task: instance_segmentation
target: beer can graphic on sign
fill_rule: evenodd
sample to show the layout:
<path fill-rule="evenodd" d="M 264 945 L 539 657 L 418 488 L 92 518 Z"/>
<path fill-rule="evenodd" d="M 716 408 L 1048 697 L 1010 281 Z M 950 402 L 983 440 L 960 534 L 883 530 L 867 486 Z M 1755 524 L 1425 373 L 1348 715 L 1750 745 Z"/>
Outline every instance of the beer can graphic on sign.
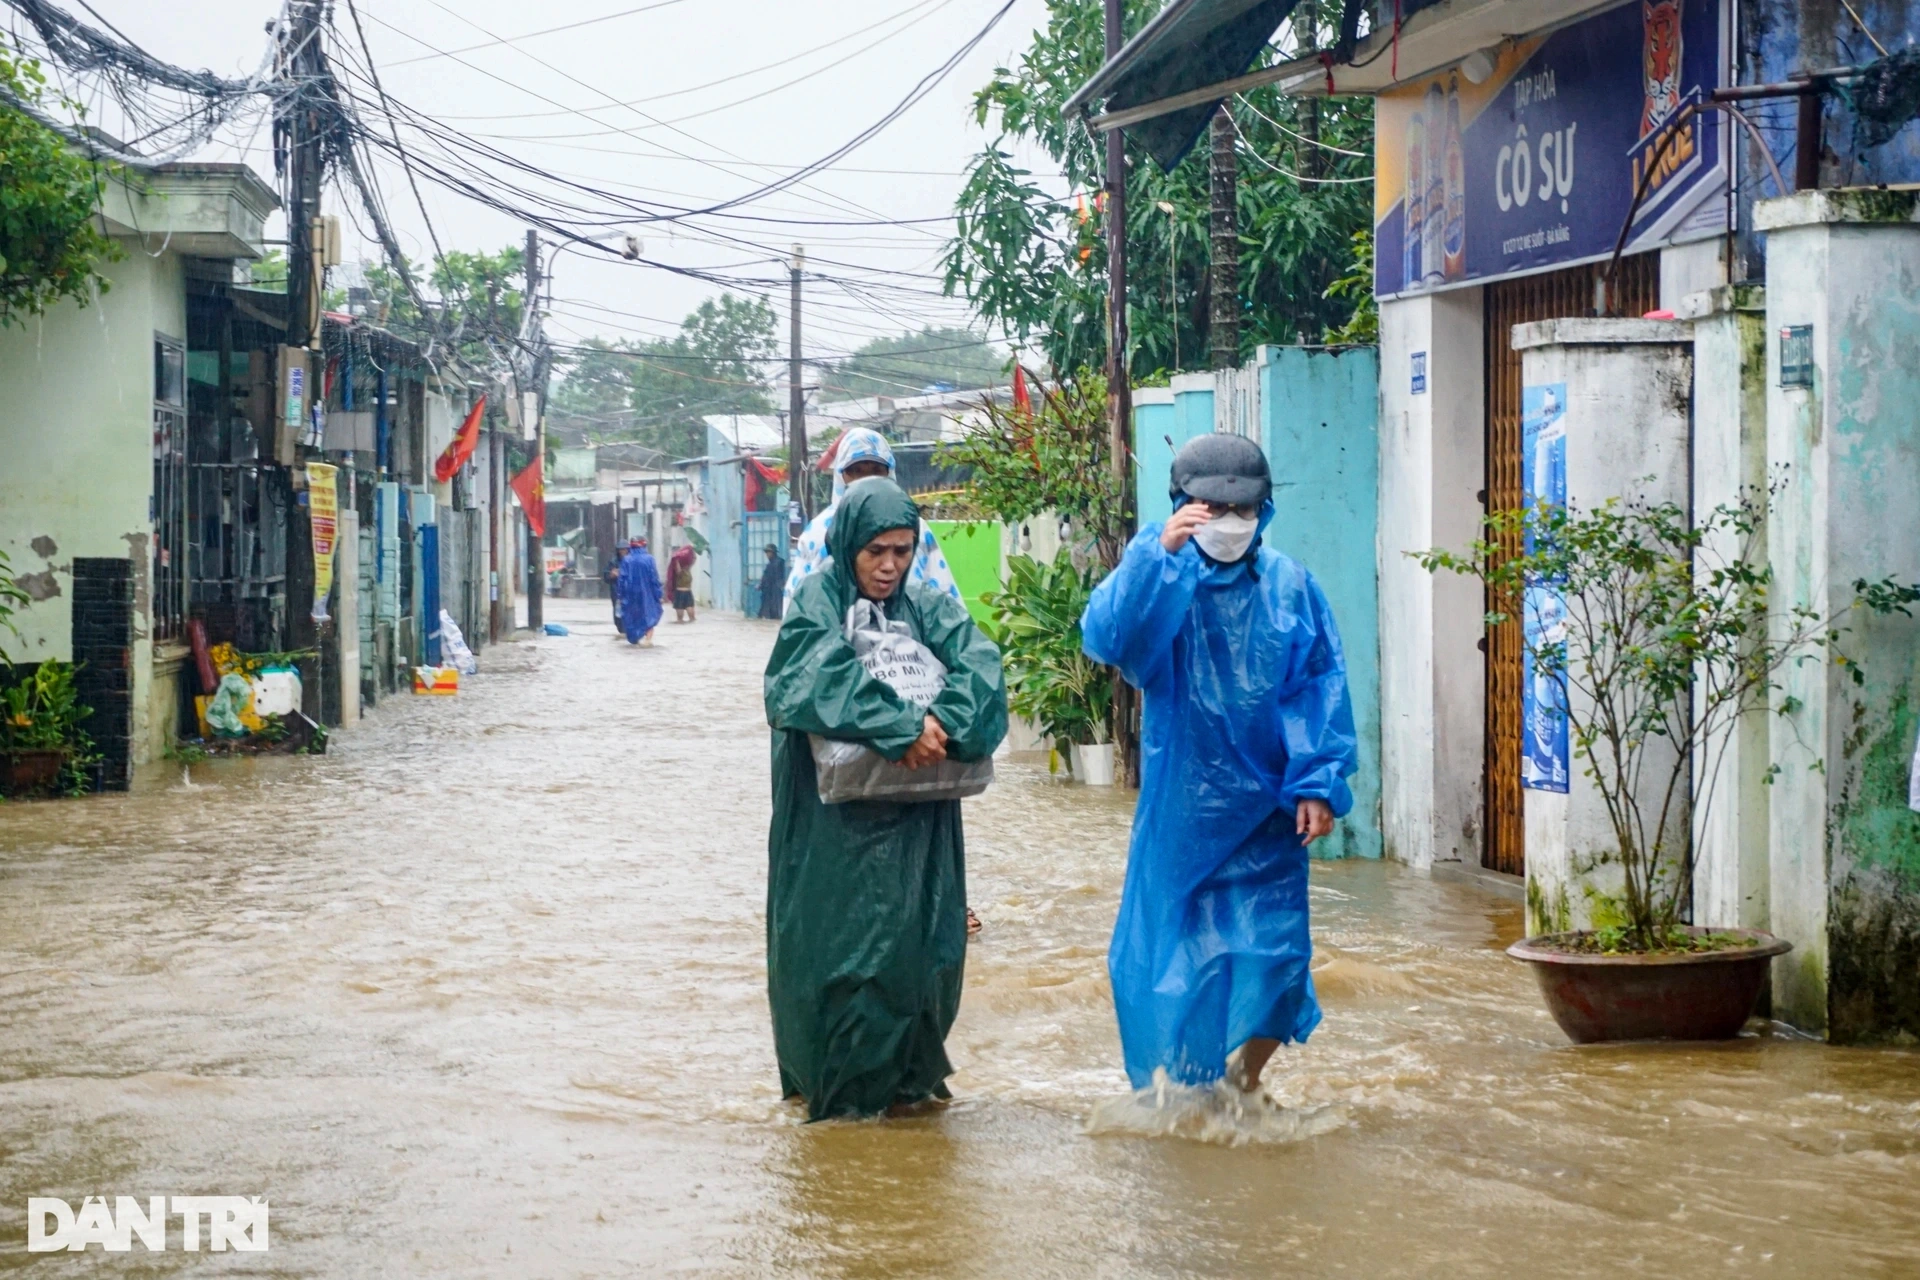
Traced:
<path fill-rule="evenodd" d="M 1428 87 L 1425 97 L 1425 113 L 1427 124 L 1425 131 L 1425 187 L 1422 250 L 1424 265 L 1424 283 L 1435 284 L 1442 282 L 1442 246 L 1446 214 L 1445 147 L 1445 111 L 1444 92 L 1436 80 Z"/>
<path fill-rule="evenodd" d="M 1457 77 L 1450 77 L 1447 91 L 1444 155 L 1445 221 L 1443 235 L 1443 277 L 1449 281 L 1464 280 L 1466 273 L 1465 243 L 1465 184 L 1460 115 L 1460 102 Z"/>
<path fill-rule="evenodd" d="M 1403 288 L 1417 288 L 1425 271 L 1422 250 L 1425 220 L 1425 139 L 1424 118 L 1420 112 L 1411 114 L 1407 127 L 1406 161 L 1407 171 L 1404 205 L 1404 249 Z"/>

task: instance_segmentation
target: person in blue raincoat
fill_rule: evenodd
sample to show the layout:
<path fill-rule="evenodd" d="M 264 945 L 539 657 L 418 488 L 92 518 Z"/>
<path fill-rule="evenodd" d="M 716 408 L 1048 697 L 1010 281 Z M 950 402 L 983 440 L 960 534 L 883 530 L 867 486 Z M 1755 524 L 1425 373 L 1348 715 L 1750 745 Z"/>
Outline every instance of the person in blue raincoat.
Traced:
<path fill-rule="evenodd" d="M 1126 1067 L 1134 1088 L 1147 1088 L 1162 1071 L 1171 1082 L 1201 1086 L 1231 1075 L 1234 1083 L 1251 1092 L 1278 1043 L 1304 1041 L 1321 1019 L 1309 971 L 1307 851 L 1353 804 L 1345 779 L 1357 768 L 1356 736 L 1340 641 L 1327 601 L 1310 573 L 1260 541 L 1273 512 L 1269 468 L 1259 447 L 1242 437 L 1208 434 L 1185 445 L 1172 466 L 1173 516 L 1138 532 L 1115 570 L 1096 588 L 1082 621 L 1085 650 L 1143 691 L 1142 785 L 1109 965 Z"/>
<path fill-rule="evenodd" d="M 618 582 L 620 624 L 629 645 L 652 644 L 651 635 L 663 615 L 663 593 L 657 565 L 648 549 L 644 538 L 634 537 L 620 566 Z"/>

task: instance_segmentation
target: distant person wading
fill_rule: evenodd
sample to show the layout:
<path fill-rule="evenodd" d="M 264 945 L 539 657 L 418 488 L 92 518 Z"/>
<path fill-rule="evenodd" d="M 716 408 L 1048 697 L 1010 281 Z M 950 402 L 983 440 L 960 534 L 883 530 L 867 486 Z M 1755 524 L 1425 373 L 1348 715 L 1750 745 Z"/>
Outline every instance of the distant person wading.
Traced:
<path fill-rule="evenodd" d="M 617 584 L 619 628 L 629 644 L 651 646 L 653 633 L 663 614 L 663 593 L 657 566 L 642 536 L 631 539 L 627 553 L 620 566 Z"/>
<path fill-rule="evenodd" d="M 692 546 L 683 544 L 672 553 L 666 569 L 665 583 L 675 614 L 675 623 L 688 623 L 696 620 L 696 613 L 693 580 L 696 551 Z"/>

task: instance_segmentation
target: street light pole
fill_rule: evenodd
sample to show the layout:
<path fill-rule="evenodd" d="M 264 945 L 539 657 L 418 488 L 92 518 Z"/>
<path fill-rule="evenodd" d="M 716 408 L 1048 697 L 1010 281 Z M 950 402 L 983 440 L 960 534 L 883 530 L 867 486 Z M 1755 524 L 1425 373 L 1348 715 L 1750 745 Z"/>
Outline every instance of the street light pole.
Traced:
<path fill-rule="evenodd" d="M 790 390 L 788 427 L 789 449 L 789 489 L 792 500 L 800 504 L 803 520 L 812 518 L 811 499 L 807 484 L 807 439 L 805 425 L 805 402 L 801 348 L 802 340 L 802 277 L 804 254 L 803 247 L 795 244 L 791 269 L 789 378 Z"/>
<path fill-rule="evenodd" d="M 538 310 L 542 282 L 539 261 L 540 243 L 537 231 L 529 230 L 526 235 L 525 258 L 526 293 L 523 305 L 526 310 L 528 331 L 533 340 L 533 389 L 536 395 L 536 417 L 534 437 L 534 460 L 544 483 L 545 425 L 544 411 L 549 362 Z M 540 633 L 544 624 L 544 598 L 546 586 L 543 540 L 529 519 L 527 527 L 527 626 L 529 631 Z"/>

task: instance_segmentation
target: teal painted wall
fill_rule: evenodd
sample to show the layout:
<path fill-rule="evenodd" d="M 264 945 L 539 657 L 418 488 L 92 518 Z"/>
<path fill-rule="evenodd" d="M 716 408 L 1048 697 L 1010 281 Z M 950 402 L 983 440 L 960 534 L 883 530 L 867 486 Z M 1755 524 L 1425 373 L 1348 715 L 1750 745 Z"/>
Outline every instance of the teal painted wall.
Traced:
<path fill-rule="evenodd" d="M 710 544 L 707 556 L 711 587 L 710 607 L 720 611 L 743 612 L 744 582 L 742 576 L 742 533 L 744 521 L 744 484 L 735 446 L 725 435 L 708 426 L 709 464 L 705 469 L 708 511 L 706 534 Z"/>
<path fill-rule="evenodd" d="M 1137 403 L 1134 409 L 1137 512 L 1140 525 L 1164 521 L 1171 515 L 1169 481 L 1172 459 L 1178 448 L 1194 437 L 1214 431 L 1212 391 L 1182 389 L 1172 394 L 1172 403 Z M 1155 399 L 1164 398 L 1167 393 L 1159 390 Z"/>
<path fill-rule="evenodd" d="M 1298 560 L 1312 573 L 1330 602 L 1343 642 L 1360 742 L 1361 768 L 1350 781 L 1356 804 L 1331 841 L 1314 846 L 1329 856 L 1381 857 L 1383 850 L 1380 804 L 1380 681 L 1376 542 L 1378 477 L 1378 357 L 1375 348 L 1338 349 L 1261 347 L 1263 441 L 1274 476 L 1275 519 L 1264 536 L 1265 544 Z"/>

